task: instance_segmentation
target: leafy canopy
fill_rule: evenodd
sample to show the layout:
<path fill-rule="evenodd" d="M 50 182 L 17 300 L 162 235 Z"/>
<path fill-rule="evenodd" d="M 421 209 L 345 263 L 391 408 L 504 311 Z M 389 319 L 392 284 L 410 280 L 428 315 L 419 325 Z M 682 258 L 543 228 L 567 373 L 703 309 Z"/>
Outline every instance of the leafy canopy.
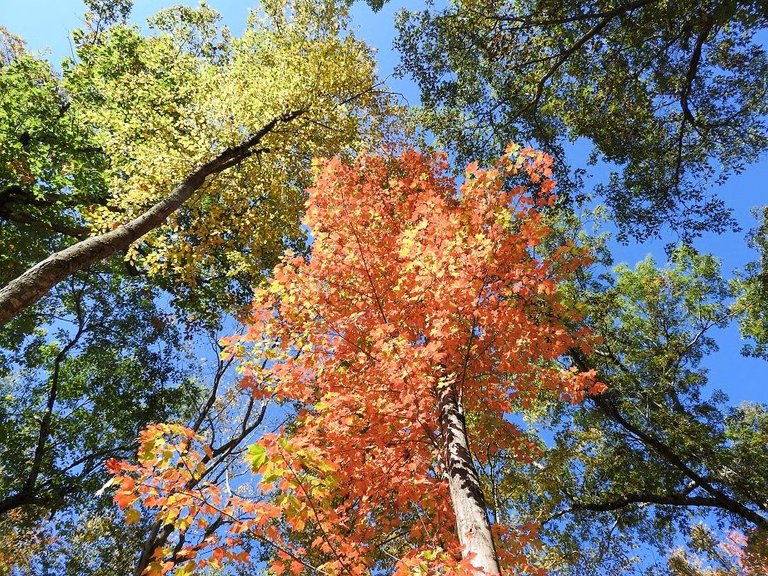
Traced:
<path fill-rule="evenodd" d="M 723 202 L 708 189 L 758 159 L 768 144 L 766 125 L 768 58 L 756 35 L 768 25 L 766 4 L 752 0 L 688 2 L 667 2 L 663 0 L 620 0 L 612 3 L 551 0 L 489 2 L 480 0 L 454 0 L 445 7 L 404 13 L 400 18 L 397 45 L 402 55 L 401 70 L 419 83 L 423 108 L 415 117 L 445 146 L 451 146 L 464 158 L 487 157 L 510 140 L 532 142 L 562 159 L 569 143 L 583 138 L 593 145 L 592 160 L 608 163 L 612 170 L 609 182 L 596 188 L 597 195 L 607 203 L 623 238 L 657 236 L 666 225 L 690 238 L 704 231 L 724 231 L 735 225 Z M 573 201 L 583 194 L 580 177 L 585 166 L 572 166 L 570 174 L 562 162 L 558 181 Z"/>
<path fill-rule="evenodd" d="M 279 433 L 265 436 L 248 452 L 262 492 L 273 500 L 255 505 L 217 496 L 210 500 L 186 492 L 175 498 L 176 473 L 152 474 L 163 445 L 153 442 L 141 468 L 123 463 L 117 500 L 123 506 L 155 506 L 162 497 L 161 513 L 183 534 L 191 523 L 206 521 L 206 505 L 219 503 L 233 515 L 254 514 L 253 519 L 239 521 L 219 557 L 236 555 L 243 535 L 269 540 L 276 551 L 269 569 L 277 575 L 287 570 L 297 574 L 309 566 L 325 573 L 361 574 L 387 567 L 401 574 L 424 568 L 464 572 L 472 559 L 462 555 L 446 480 L 446 435 L 440 424 L 438 401 L 440 386 L 453 386 L 461 400 L 471 445 L 478 459 L 501 452 L 523 460 L 533 457 L 528 440 L 508 417 L 543 394 L 576 402 L 603 389 L 590 374 L 563 369 L 551 362 L 572 347 L 586 346 L 586 331 L 569 332 L 566 327 L 580 316 L 557 286 L 585 262 L 585 253 L 569 243 L 544 260 L 535 254 L 548 232 L 540 213 L 554 201 L 548 156 L 512 146 L 493 169 L 469 167 L 459 193 L 447 175 L 444 157 L 407 152 L 398 157 L 360 156 L 348 164 L 338 157 L 318 165 L 304 221 L 314 236 L 310 258 L 287 254 L 267 287 L 258 293 L 246 336 L 232 340 L 233 350 L 249 357 L 243 382 L 258 397 L 270 397 L 297 408 L 296 419 Z M 526 565 L 525 551 L 535 540 L 535 526 L 497 523 L 493 530 L 504 566 Z M 199 464 L 171 467 L 196 474 Z"/>
<path fill-rule="evenodd" d="M 484 470 L 484 481 L 495 490 L 500 511 L 543 523 L 541 533 L 551 562 L 564 574 L 589 576 L 598 565 L 602 570 L 625 574 L 667 573 L 683 561 L 682 553 L 669 554 L 684 540 L 691 550 L 715 550 L 700 547 L 705 531 L 710 539 L 717 538 L 699 525 L 705 523 L 749 535 L 750 551 L 758 559 L 768 523 L 763 503 L 768 495 L 764 441 L 768 412 L 763 404 L 751 403 L 729 406 L 727 395 L 714 387 L 726 388 L 729 382 L 712 379 L 703 365 L 707 356 L 718 350 L 717 334 L 749 310 L 740 282 L 724 280 L 718 260 L 683 246 L 673 253 L 668 264 L 660 268 L 649 256 L 632 268 L 622 264 L 608 276 L 583 283 L 579 298 L 587 307 L 585 322 L 601 337 L 591 354 L 569 353 L 581 369 L 595 368 L 608 390 L 578 406 L 566 407 L 546 401 L 531 408 L 545 422 L 541 454 L 535 463 L 519 463 L 501 458 L 493 459 Z M 649 550 L 659 551 L 659 560 L 651 561 Z"/>
<path fill-rule="evenodd" d="M 52 72 L 48 64 L 17 50 L 0 72 L 0 84 L 4 89 L 0 128 L 4 136 L 0 154 L 0 214 L 3 221 L 2 241 L 14 250 L 4 251 L 1 272 L 6 283 L 43 256 L 85 236 L 111 230 L 138 216 L 163 199 L 194 170 L 224 150 L 234 148 L 278 118 L 291 118 L 268 130 L 253 150 L 212 177 L 160 226 L 129 247 L 128 264 L 174 294 L 181 305 L 210 316 L 249 302 L 253 286 L 277 260 L 286 245 L 301 251 L 304 239 L 299 224 L 311 157 L 348 151 L 376 131 L 389 105 L 377 86 L 371 52 L 346 29 L 346 9 L 335 2 L 298 2 L 268 2 L 252 14 L 242 38 L 235 38 L 220 24 L 218 14 L 203 4 L 198 8 L 177 7 L 161 11 L 150 21 L 151 33 L 145 37 L 137 27 L 120 24 L 101 26 L 101 20 L 75 35 L 76 58 L 65 63 L 62 79 Z"/>
<path fill-rule="evenodd" d="M 252 299 L 252 292 L 287 247 L 305 250 L 300 221 L 312 157 L 320 153 L 346 153 L 380 131 L 378 124 L 390 105 L 378 89 L 370 51 L 347 30 L 346 7 L 335 2 L 267 2 L 252 16 L 241 39 L 232 37 L 209 7 L 167 9 L 153 17 L 148 35 L 125 22 L 131 2 L 87 1 L 86 29 L 75 34 L 76 57 L 63 63 L 61 74 L 49 63 L 24 50 L 23 42 L 0 27 L 0 287 L 54 252 L 126 222 L 164 199 L 193 169 L 287 113 L 296 113 L 263 136 L 258 148 L 205 183 L 180 210 L 129 249 L 71 276 L 6 326 L 0 336 L 0 494 L 0 541 L 10 542 L 3 560 L 31 572 L 49 570 L 48 558 L 68 573 L 113 573 L 115 564 L 141 547 L 163 547 L 153 539 L 151 522 L 120 531 L 104 508 L 107 499 L 92 496 L 105 479 L 104 459 L 134 452 L 137 432 L 152 422 L 172 420 L 202 429 L 215 422 L 219 439 L 225 437 L 221 408 L 238 396 L 217 397 L 220 375 L 208 382 L 187 352 L 201 345 L 201 333 L 186 323 L 194 314 L 211 323 Z M 79 541 L 94 537 L 100 525 L 104 533 L 88 563 L 72 557 Z M 246 400 L 239 436 L 238 442 L 253 431 L 259 412 Z M 28 539 L 39 543 L 26 567 L 18 548 Z M 106 560 L 104 551 L 113 544 L 121 551 Z M 218 465 L 232 455 L 222 449 Z"/>

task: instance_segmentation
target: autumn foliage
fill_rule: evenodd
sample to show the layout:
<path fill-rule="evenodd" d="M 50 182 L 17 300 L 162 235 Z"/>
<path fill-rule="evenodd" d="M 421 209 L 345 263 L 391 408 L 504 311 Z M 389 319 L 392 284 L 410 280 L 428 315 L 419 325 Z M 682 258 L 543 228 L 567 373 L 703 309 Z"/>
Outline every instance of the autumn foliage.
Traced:
<path fill-rule="evenodd" d="M 549 156 L 533 150 L 510 147 L 492 170 L 469 166 L 460 189 L 447 174 L 444 156 L 408 151 L 397 157 L 362 155 L 350 162 L 337 158 L 318 163 L 304 221 L 314 238 L 309 259 L 288 253 L 254 303 L 247 334 L 230 342 L 232 352 L 243 356 L 243 384 L 259 397 L 269 397 L 297 409 L 294 421 L 250 447 L 249 459 L 259 481 L 257 499 L 224 498 L 216 487 L 212 499 L 193 480 L 206 449 L 181 467 L 178 454 L 188 454 L 189 437 L 163 456 L 164 430 L 154 432 L 141 467 L 114 463 L 120 506 L 158 507 L 177 531 L 206 528 L 199 520 L 225 512 L 235 538 L 255 537 L 274 546 L 270 570 L 276 574 L 314 569 L 327 574 L 365 574 L 376 568 L 391 567 L 398 573 L 477 573 L 474 553 L 467 553 L 449 487 L 453 474 L 441 404 L 449 394 L 466 426 L 464 431 L 476 458 L 501 451 L 524 461 L 536 457 L 536 448 L 509 417 L 544 393 L 573 402 L 603 389 L 591 373 L 578 373 L 555 362 L 570 348 L 588 346 L 589 334 L 574 328 L 580 316 L 557 287 L 587 261 L 584 253 L 570 242 L 545 252 L 542 248 L 550 233 L 541 214 L 554 200 Z M 494 545 L 502 570 L 514 567 L 532 572 L 525 554 L 536 541 L 536 527 L 493 525 Z M 212 532 L 208 541 L 187 553 L 187 562 L 204 562 L 226 544 Z M 162 560 L 170 551 L 158 551 L 157 572 L 172 568 Z M 226 553 L 237 554 L 237 540 L 231 540 Z M 477 504 L 483 506 L 482 495 L 473 494 Z"/>

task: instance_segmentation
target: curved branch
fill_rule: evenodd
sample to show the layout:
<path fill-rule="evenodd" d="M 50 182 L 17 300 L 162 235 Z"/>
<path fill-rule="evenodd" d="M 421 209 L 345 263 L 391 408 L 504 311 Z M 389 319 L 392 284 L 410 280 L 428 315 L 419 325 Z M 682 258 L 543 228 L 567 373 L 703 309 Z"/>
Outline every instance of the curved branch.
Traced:
<path fill-rule="evenodd" d="M 68 343 L 59 351 L 54 360 L 49 389 L 44 412 L 41 420 L 31 465 L 23 486 L 19 492 L 0 501 L 0 514 L 28 504 L 44 503 L 49 499 L 37 492 L 37 484 L 50 434 L 54 408 L 59 394 L 59 379 L 61 366 L 69 353 L 77 344 L 86 330 L 84 317 L 78 298 L 76 302 L 78 322 L 77 330 Z"/>
<path fill-rule="evenodd" d="M 701 59 L 704 44 L 715 26 L 715 22 L 713 18 L 709 17 L 705 20 L 705 26 L 697 36 L 696 42 L 689 63 L 684 85 L 680 95 L 680 103 L 683 114 L 678 135 L 678 142 L 676 155 L 675 178 L 678 185 L 681 179 L 683 147 L 684 143 L 686 124 L 690 124 L 694 129 L 698 129 L 698 123 L 690 107 L 689 99 L 695 77 L 696 77 Z"/>
<path fill-rule="evenodd" d="M 654 2 L 657 0 L 637 0 L 603 13 L 602 19 L 598 22 L 571 46 L 559 54 L 556 61 L 541 79 L 537 82 L 536 92 L 530 103 L 523 110 L 536 109 L 542 96 L 547 82 L 552 78 L 562 65 L 566 63 L 571 56 L 578 51 L 590 40 L 599 34 L 615 18 Z"/>
<path fill-rule="evenodd" d="M 720 503 L 715 497 L 693 496 L 689 496 L 679 493 L 674 493 L 666 495 L 651 494 L 645 493 L 630 494 L 615 500 L 601 502 L 581 503 L 577 503 L 566 512 L 589 511 L 604 512 L 618 510 L 634 504 L 641 505 L 652 504 L 661 505 L 684 506 L 722 507 Z"/>
<path fill-rule="evenodd" d="M 635 10 L 649 4 L 657 3 L 659 0 L 639 0 L 641 1 L 632 2 L 604 11 L 581 13 L 573 16 L 546 18 L 537 18 L 530 14 L 518 17 L 489 14 L 480 11 L 471 7 L 467 8 L 468 11 L 488 20 L 492 20 L 500 22 L 512 22 L 520 24 L 520 28 L 538 27 L 542 27 L 565 24 L 608 17 L 612 18 Z"/>
<path fill-rule="evenodd" d="M 60 224 L 53 222 L 44 222 L 33 218 L 27 215 L 2 208 L 0 208 L 0 217 L 17 223 L 42 228 L 50 232 L 62 234 L 77 239 L 84 239 L 88 237 L 89 229 L 85 227 L 77 227 L 64 224 Z"/>

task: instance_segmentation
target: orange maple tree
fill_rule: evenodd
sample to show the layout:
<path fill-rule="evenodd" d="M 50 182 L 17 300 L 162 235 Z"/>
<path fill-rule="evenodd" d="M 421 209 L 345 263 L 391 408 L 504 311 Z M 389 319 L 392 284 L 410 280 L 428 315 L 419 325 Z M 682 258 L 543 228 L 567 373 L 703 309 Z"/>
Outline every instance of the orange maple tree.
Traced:
<path fill-rule="evenodd" d="M 313 571 L 354 576 L 372 571 L 387 557 L 394 558 L 394 573 L 495 574 L 510 567 L 534 573 L 525 556 L 536 540 L 536 526 L 490 525 L 474 458 L 501 450 L 521 460 L 536 457 L 536 447 L 509 418 L 543 393 L 576 402 L 603 389 L 591 373 L 578 373 L 555 362 L 571 347 L 588 347 L 589 334 L 578 328 L 579 312 L 557 287 L 589 259 L 571 242 L 538 256 L 550 233 L 541 213 L 555 201 L 548 155 L 511 146 L 493 169 L 483 170 L 471 164 L 459 189 L 447 174 L 445 156 L 408 151 L 397 157 L 362 155 L 349 163 L 337 158 L 317 163 L 315 186 L 309 190 L 305 220 L 314 238 L 309 259 L 289 254 L 275 270 L 271 283 L 257 294 L 246 335 L 230 341 L 233 352 L 243 356 L 244 384 L 258 397 L 269 397 L 296 407 L 296 418 L 279 432 L 265 436 L 249 449 L 249 460 L 259 480 L 260 501 L 205 501 L 235 518 L 236 537 L 255 536 L 278 548 L 269 567 L 273 573 Z M 199 455 L 179 480 L 174 457 L 153 459 L 151 449 L 143 466 L 114 464 L 119 502 L 124 507 L 146 504 L 147 486 L 152 485 L 153 501 L 171 520 L 194 517 L 178 530 L 185 530 L 210 511 L 200 508 L 205 493 L 186 490 L 185 512 L 174 511 L 173 492 L 193 483 Z M 197 561 L 205 564 L 222 545 L 209 534 L 209 552 Z M 229 539 L 227 553 L 236 554 L 238 541 Z M 156 566 L 168 571 L 159 552 Z"/>

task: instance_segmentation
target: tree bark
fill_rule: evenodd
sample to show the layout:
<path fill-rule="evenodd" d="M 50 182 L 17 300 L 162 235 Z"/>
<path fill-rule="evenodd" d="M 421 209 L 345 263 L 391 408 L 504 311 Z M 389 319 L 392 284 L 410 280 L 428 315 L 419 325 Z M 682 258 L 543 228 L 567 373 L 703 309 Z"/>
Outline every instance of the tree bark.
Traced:
<path fill-rule="evenodd" d="M 453 510 L 455 514 L 457 530 L 463 558 L 469 557 L 477 575 L 499 575 L 500 571 L 495 548 L 486 511 L 486 506 L 478 475 L 475 469 L 469 449 L 464 418 L 453 383 L 442 380 L 438 385 L 441 434 L 443 440 L 444 458 Z"/>
<path fill-rule="evenodd" d="M 239 145 L 227 149 L 214 158 L 196 168 L 162 200 L 131 221 L 107 233 L 88 238 L 54 254 L 32 267 L 0 290 L 0 325 L 6 324 L 22 310 L 38 301 L 58 282 L 70 275 L 127 248 L 133 243 L 152 230 L 158 227 L 202 186 L 208 176 L 219 173 L 239 163 L 256 152 L 255 146 L 280 123 L 290 122 L 303 114 L 306 110 L 300 109 L 285 113 L 273 119 Z"/>

